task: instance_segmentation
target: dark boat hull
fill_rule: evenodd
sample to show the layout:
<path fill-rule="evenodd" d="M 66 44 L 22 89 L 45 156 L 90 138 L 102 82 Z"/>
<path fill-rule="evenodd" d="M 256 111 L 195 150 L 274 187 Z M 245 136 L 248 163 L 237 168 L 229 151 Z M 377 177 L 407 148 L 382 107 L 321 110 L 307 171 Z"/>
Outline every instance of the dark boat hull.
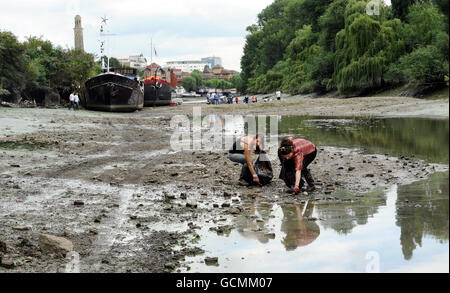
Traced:
<path fill-rule="evenodd" d="M 144 94 L 138 81 L 128 78 L 124 76 L 112 73 L 107 73 L 94 77 L 86 82 L 86 87 L 88 94 L 86 100 L 86 108 L 92 110 L 114 112 L 131 112 L 143 109 L 144 105 Z"/>
<path fill-rule="evenodd" d="M 147 81 L 144 86 L 144 106 L 146 107 L 163 106 L 167 106 L 171 104 L 172 98 L 172 86 L 169 84 L 164 82 L 157 86 L 153 83 Z"/>

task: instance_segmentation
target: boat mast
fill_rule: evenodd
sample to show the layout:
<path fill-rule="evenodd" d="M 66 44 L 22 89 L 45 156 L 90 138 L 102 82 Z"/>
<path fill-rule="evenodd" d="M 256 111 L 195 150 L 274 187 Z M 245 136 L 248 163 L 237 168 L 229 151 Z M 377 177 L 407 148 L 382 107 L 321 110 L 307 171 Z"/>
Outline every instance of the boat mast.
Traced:
<path fill-rule="evenodd" d="M 109 34 L 105 33 L 106 28 L 108 19 L 107 20 L 106 14 L 104 18 L 103 16 L 102 19 L 100 31 L 100 35 L 102 39 L 101 42 L 101 50 L 102 58 L 101 56 L 102 62 L 102 69 L 104 70 L 106 69 L 109 74 L 110 71 L 110 56 L 108 56 L 104 55 L 105 51 L 106 37 L 111 36 L 115 36 L 115 34 Z M 105 61 L 103 57 L 107 57 L 107 66 L 105 69 Z"/>
<path fill-rule="evenodd" d="M 100 32 L 101 42 L 101 52 L 102 70 L 108 69 L 107 70 L 108 73 L 109 71 L 109 56 L 107 64 L 108 66 L 106 69 L 105 62 L 105 58 L 103 58 L 108 56 L 105 56 L 105 45 L 106 41 L 105 36 L 106 36 L 104 32 L 105 32 L 105 28 L 107 24 L 107 20 L 106 16 L 101 18 L 102 19 L 101 23 Z"/>

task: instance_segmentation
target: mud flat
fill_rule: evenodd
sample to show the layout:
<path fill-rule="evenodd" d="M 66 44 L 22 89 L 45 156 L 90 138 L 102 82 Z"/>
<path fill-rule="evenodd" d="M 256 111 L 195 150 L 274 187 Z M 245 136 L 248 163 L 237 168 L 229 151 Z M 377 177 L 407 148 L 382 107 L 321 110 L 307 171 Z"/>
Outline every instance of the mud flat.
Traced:
<path fill-rule="evenodd" d="M 235 115 L 244 115 L 248 114 L 259 115 L 289 115 L 339 117 L 418 117 L 427 118 L 448 119 L 449 115 L 449 99 L 431 100 L 418 99 L 409 97 L 374 97 L 352 98 L 345 99 L 325 96 L 316 98 L 309 96 L 288 96 L 283 98 L 281 102 L 277 101 L 273 96 L 263 96 L 259 95 L 257 104 L 244 105 L 242 101 L 237 105 L 224 105 L 204 107 L 202 111 L 206 114 L 214 114 L 231 113 Z M 164 112 L 170 114 L 181 114 L 192 113 L 192 104 L 185 104 L 175 109 L 168 109 Z M 262 102 L 264 97 L 268 97 L 273 100 L 266 103 Z"/>
<path fill-rule="evenodd" d="M 176 114 L 192 114 L 192 104 L 182 107 L 153 109 L 127 114 L 99 113 L 86 111 L 72 112 L 65 110 L 21 109 L 0 108 L 0 238 L 1 272 L 65 272 L 73 260 L 43 250 L 39 239 L 41 234 L 48 234 L 64 238 L 72 242 L 79 261 L 75 269 L 84 272 L 166 272 L 189 271 L 189 265 L 185 261 L 188 256 L 210 257 L 198 244 L 200 227 L 207 227 L 213 233 L 233 230 L 233 218 L 249 213 L 251 203 L 288 205 L 311 201 L 328 204 L 337 202 L 358 203 L 365 194 L 379 188 L 387 188 L 393 185 L 406 184 L 427 178 L 431 174 L 448 171 L 448 164 L 432 163 L 409 156 L 394 156 L 387 154 L 369 154 L 360 149 L 319 145 L 319 156 L 311 167 L 318 184 L 316 190 L 295 196 L 277 179 L 268 187 L 244 187 L 237 184 L 240 167 L 227 160 L 225 152 L 171 150 L 169 140 L 173 130 L 170 126 L 170 117 Z M 296 99 L 284 102 L 283 107 L 267 107 L 263 104 L 252 109 L 254 113 L 274 113 L 303 115 L 312 111 L 316 114 L 331 114 L 330 100 L 320 100 L 298 110 Z M 244 113 L 249 108 L 238 106 L 203 107 L 204 113 Z M 351 112 L 344 106 L 335 115 L 366 115 L 367 103 L 362 101 L 358 111 Z M 379 99 L 384 108 L 392 107 L 393 99 Z M 279 164 L 274 162 L 276 178 L 280 170 Z M 378 104 L 370 102 L 374 114 Z M 406 99 L 406 103 L 416 103 Z"/>

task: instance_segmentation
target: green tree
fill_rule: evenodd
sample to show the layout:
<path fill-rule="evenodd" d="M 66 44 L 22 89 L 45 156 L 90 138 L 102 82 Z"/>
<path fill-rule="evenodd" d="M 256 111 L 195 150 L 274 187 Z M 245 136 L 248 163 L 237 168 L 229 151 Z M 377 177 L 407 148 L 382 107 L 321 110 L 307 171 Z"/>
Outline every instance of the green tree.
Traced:
<path fill-rule="evenodd" d="M 387 70 L 387 65 L 397 60 L 404 47 L 401 38 L 401 27 L 399 20 L 387 20 L 385 6 L 380 7 L 381 16 L 368 16 L 365 11 L 367 1 L 351 1 L 346 9 L 346 23 L 345 28 L 338 33 L 336 37 L 336 52 L 334 76 L 334 80 L 339 91 L 344 94 L 349 94 L 357 92 L 366 92 L 381 87 L 384 83 L 384 75 Z"/>
<path fill-rule="evenodd" d="M 331 3 L 328 7 L 323 15 L 319 18 L 318 22 L 320 26 L 321 30 L 320 39 L 320 45 L 324 47 L 325 50 L 333 52 L 336 48 L 336 34 L 345 27 L 345 9 L 348 4 L 349 0 L 336 0 Z"/>
<path fill-rule="evenodd" d="M 218 88 L 222 89 L 223 90 L 230 89 L 234 86 L 233 85 L 230 81 L 226 80 L 220 80 L 220 82 L 218 84 Z"/>
<path fill-rule="evenodd" d="M 391 0 L 393 15 L 395 18 L 399 18 L 400 20 L 405 21 L 407 20 L 407 16 L 409 11 L 409 7 L 415 3 L 419 1 L 417 0 Z"/>
<path fill-rule="evenodd" d="M 209 87 L 210 88 L 218 88 L 218 87 L 220 80 L 216 79 L 210 79 L 205 81 L 205 86 Z"/>
<path fill-rule="evenodd" d="M 441 80 L 443 72 L 448 71 L 448 0 L 421 0 L 393 1 L 392 6 L 380 5 L 380 15 L 369 16 L 366 11 L 369 0 L 276 0 L 259 14 L 257 23 L 248 27 L 244 53 L 241 63 L 242 92 L 266 93 L 280 87 L 285 92 L 296 93 L 325 92 L 337 89 L 340 93 L 349 95 L 367 93 L 385 86 L 412 82 L 416 87 L 427 80 Z M 440 63 L 442 64 L 431 71 L 431 65 Z M 411 59 L 423 57 L 422 63 Z M 435 52 L 434 59 L 430 59 Z"/>
<path fill-rule="evenodd" d="M 203 84 L 203 80 L 202 73 L 198 70 L 194 70 L 191 74 L 191 78 L 192 76 L 195 80 L 196 81 L 195 86 L 196 89 L 200 88 Z"/>
<path fill-rule="evenodd" d="M 183 78 L 182 85 L 186 91 L 190 92 L 196 90 L 196 79 L 191 76 L 187 76 Z"/>
<path fill-rule="evenodd" d="M 93 56 L 81 51 L 67 50 L 60 47 L 56 47 L 49 41 L 42 40 L 41 38 L 29 37 L 23 44 L 19 43 L 15 37 L 10 33 L 0 32 L 0 81 L 1 87 L 7 90 L 11 96 L 22 97 L 31 99 L 35 99 L 37 94 L 41 102 L 48 94 L 52 101 L 58 101 L 58 95 L 64 95 L 69 91 L 82 87 L 85 81 L 89 78 L 99 73 L 100 69 L 95 63 Z M 5 92 L 1 95 L 5 97 Z"/>
<path fill-rule="evenodd" d="M 235 75 L 231 78 L 230 82 L 232 83 L 233 87 L 237 89 L 239 91 L 241 91 L 243 88 L 244 87 L 242 78 L 240 74 L 239 75 Z"/>
<path fill-rule="evenodd" d="M 122 65 L 118 59 L 114 57 L 110 57 L 109 60 L 109 64 L 110 68 L 121 68 L 126 67 Z M 98 65 L 101 66 L 102 64 L 102 59 L 104 60 L 105 68 L 108 64 L 108 58 L 107 56 L 104 56 L 98 61 Z"/>
<path fill-rule="evenodd" d="M 69 72 L 69 77 L 73 83 L 76 87 L 80 87 L 90 78 L 98 73 L 99 69 L 95 63 L 94 56 L 90 54 L 87 54 L 80 50 L 71 50 L 67 52 L 69 59 L 68 68 Z"/>
<path fill-rule="evenodd" d="M 439 32 L 443 32 L 445 28 L 445 18 L 441 11 L 433 3 L 426 3 L 424 4 L 418 3 L 411 6 L 407 18 L 409 24 L 405 25 L 406 29 L 406 40 L 411 50 L 420 46 L 426 46 L 432 43 L 434 38 Z"/>
<path fill-rule="evenodd" d="M 400 58 L 398 65 L 405 79 L 412 85 L 420 86 L 423 85 L 432 85 L 437 83 L 441 84 L 445 84 L 445 76 L 448 76 L 449 70 L 448 62 L 442 62 L 442 57 L 440 58 L 441 53 L 436 46 L 430 45 L 429 46 L 416 49 L 411 53 Z"/>
<path fill-rule="evenodd" d="M 25 88 L 27 82 L 31 82 L 37 79 L 39 73 L 35 67 L 34 67 L 25 53 L 25 46 L 19 42 L 13 34 L 9 32 L 0 32 L 0 88 L 2 88 L 10 93 L 17 93 Z"/>

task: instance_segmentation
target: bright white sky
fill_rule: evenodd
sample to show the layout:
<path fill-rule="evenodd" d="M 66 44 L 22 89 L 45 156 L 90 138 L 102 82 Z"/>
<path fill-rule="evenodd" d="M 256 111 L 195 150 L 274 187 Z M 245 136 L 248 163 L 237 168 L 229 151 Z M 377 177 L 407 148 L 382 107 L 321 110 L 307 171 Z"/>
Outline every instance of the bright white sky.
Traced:
<path fill-rule="evenodd" d="M 9 1 L 0 0 L 0 30 L 10 31 L 22 40 L 27 36 L 41 36 L 55 44 L 70 48 L 74 47 L 73 27 L 75 15 L 81 14 L 84 31 L 85 51 L 100 55 L 99 31 L 102 16 L 106 15 L 109 19 L 108 31 L 116 36 L 110 37 L 107 54 L 114 56 L 123 56 L 142 53 L 146 56 L 150 56 L 150 39 L 152 38 L 158 54 L 153 60 L 162 65 L 169 60 L 199 60 L 203 57 L 214 56 L 221 57 L 225 68 L 240 71 L 240 61 L 245 43 L 246 27 L 256 22 L 258 13 L 273 2 L 273 0 L 135 0 L 131 1 L 117 0 L 71 0 L 67 1 L 55 0 L 42 0 L 38 1 L 24 0 Z"/>

